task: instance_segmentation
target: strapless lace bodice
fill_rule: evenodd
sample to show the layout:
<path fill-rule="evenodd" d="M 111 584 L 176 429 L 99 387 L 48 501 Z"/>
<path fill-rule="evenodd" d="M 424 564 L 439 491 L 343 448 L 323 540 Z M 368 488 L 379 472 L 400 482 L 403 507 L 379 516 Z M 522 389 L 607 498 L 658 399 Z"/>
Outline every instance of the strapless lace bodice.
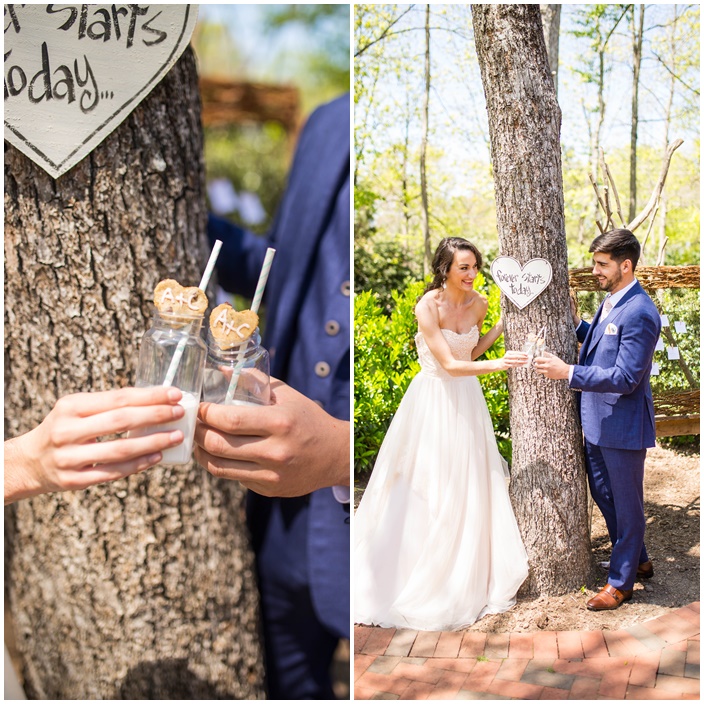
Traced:
<path fill-rule="evenodd" d="M 463 361 L 471 361 L 471 354 L 479 339 L 479 331 L 476 324 L 468 333 L 457 333 L 448 329 L 441 329 L 443 336 L 447 342 L 454 358 Z M 453 378 L 441 366 L 428 347 L 423 336 L 419 331 L 415 338 L 420 364 L 423 372 L 429 375 L 444 378 Z"/>

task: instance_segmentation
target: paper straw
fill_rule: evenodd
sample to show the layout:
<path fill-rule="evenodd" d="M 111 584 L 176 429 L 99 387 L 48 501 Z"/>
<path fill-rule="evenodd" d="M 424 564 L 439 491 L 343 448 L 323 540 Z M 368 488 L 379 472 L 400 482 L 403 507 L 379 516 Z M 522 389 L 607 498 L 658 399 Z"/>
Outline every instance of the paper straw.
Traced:
<path fill-rule="evenodd" d="M 266 254 L 264 262 L 261 270 L 254 297 L 252 302 L 251 309 L 253 312 L 257 313 L 262 300 L 270 269 L 276 250 L 272 248 L 268 248 Z"/>
<path fill-rule="evenodd" d="M 163 384 L 164 387 L 170 387 L 172 384 L 185 349 L 188 333 L 186 333 L 181 338 L 175 351 L 165 377 Z M 217 239 L 214 245 L 207 265 L 198 288 L 205 291 L 215 266 L 216 261 L 223 243 Z"/>
<path fill-rule="evenodd" d="M 188 335 L 189 334 L 184 334 L 180 340 L 172 358 L 171 362 L 163 383 L 164 388 L 172 385 L 177 369 L 184 351 Z"/>
<path fill-rule="evenodd" d="M 206 268 L 204 272 L 198 288 L 205 291 L 215 266 L 216 261 L 223 243 L 217 239 L 214 245 Z"/>
<path fill-rule="evenodd" d="M 251 307 L 252 312 L 257 313 L 262 300 L 270 269 L 276 250 L 272 248 L 267 248 L 264 262 L 262 267 Z M 237 386 L 240 374 L 245 362 L 244 358 L 247 342 L 242 342 L 239 357 L 233 372 L 228 388 L 225 399 L 225 404 L 229 404 L 233 399 L 235 390 Z"/>

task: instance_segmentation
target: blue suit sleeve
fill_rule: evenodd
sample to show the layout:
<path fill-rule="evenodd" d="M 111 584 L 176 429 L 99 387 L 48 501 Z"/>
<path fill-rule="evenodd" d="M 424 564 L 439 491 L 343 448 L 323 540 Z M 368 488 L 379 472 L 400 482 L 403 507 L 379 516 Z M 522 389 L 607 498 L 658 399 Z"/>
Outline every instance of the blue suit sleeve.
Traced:
<path fill-rule="evenodd" d="M 268 242 L 266 238 L 258 236 L 224 219 L 211 214 L 208 218 L 208 236 L 212 247 L 216 240 L 221 240 L 223 244 L 217 262 L 218 284 L 227 291 L 252 298 L 254 294 L 260 270 L 265 257 Z"/>
<path fill-rule="evenodd" d="M 590 326 L 586 321 L 582 320 L 576 330 L 577 339 L 581 343 L 583 343 L 589 330 Z"/>
<path fill-rule="evenodd" d="M 623 395 L 632 393 L 651 368 L 654 349 L 660 333 L 660 322 L 646 313 L 632 320 L 622 331 L 616 360 L 613 366 L 608 367 L 575 365 L 569 386 L 584 391 L 602 393 L 613 393 Z"/>

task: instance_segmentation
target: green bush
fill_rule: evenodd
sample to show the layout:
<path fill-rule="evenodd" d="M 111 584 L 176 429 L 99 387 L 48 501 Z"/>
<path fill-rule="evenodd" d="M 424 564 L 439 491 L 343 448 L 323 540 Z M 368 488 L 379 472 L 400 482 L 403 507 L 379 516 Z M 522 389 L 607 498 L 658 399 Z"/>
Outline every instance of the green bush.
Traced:
<path fill-rule="evenodd" d="M 354 303 L 355 329 L 355 388 L 354 423 L 355 473 L 364 473 L 370 471 L 389 424 L 410 382 L 420 368 L 415 350 L 414 336 L 416 331 L 415 317 L 413 311 L 417 298 L 422 292 L 424 285 L 422 281 L 411 285 L 402 293 L 392 292 L 395 305 L 390 316 L 386 315 L 376 293 L 365 291 L 355 296 Z"/>
<path fill-rule="evenodd" d="M 411 282 L 416 282 L 422 275 L 422 267 L 418 262 L 423 260 L 417 253 L 410 251 L 405 245 L 395 240 L 379 240 L 371 241 L 356 236 L 354 246 L 355 292 L 372 290 L 377 294 L 381 307 L 389 316 L 394 305 L 392 293 L 404 290 Z"/>
<path fill-rule="evenodd" d="M 417 328 L 414 312 L 415 305 L 425 286 L 425 282 L 414 282 L 401 291 L 391 291 L 390 296 L 393 303 L 389 316 L 377 292 L 364 291 L 356 295 L 354 303 L 355 329 L 355 389 L 354 422 L 355 474 L 363 475 L 370 472 L 390 422 L 411 380 L 420 371 L 414 340 Z M 510 461 L 511 445 L 509 430 L 508 393 L 505 374 L 481 375 L 480 380 L 494 425 L 500 452 Z M 500 292 L 496 285 L 487 283 L 480 273 L 476 286 L 489 298 L 489 309 L 482 332 L 493 326 L 500 316 Z M 500 339 L 482 358 L 490 359 L 503 355 L 503 343 Z"/>
<path fill-rule="evenodd" d="M 510 434 L 509 411 L 509 402 L 507 378 L 506 373 L 495 373 L 478 376 L 492 421 L 497 442 L 501 454 L 511 465 L 512 455 L 512 446 Z M 486 281 L 480 272 L 475 282 L 475 289 L 479 290 L 488 298 L 488 308 L 482 331 L 483 335 L 496 324 L 501 317 L 500 298 L 500 289 L 495 283 Z M 503 356 L 505 352 L 503 335 L 478 359 L 495 359 Z"/>
<path fill-rule="evenodd" d="M 700 319 L 699 290 L 683 289 L 669 289 L 661 292 L 657 300 L 663 313 L 669 317 L 669 330 L 674 338 L 681 357 L 692 373 L 698 386 L 700 375 Z M 678 361 L 668 359 L 667 350 L 655 352 L 654 359 L 660 366 L 660 374 L 651 378 L 651 385 L 654 393 L 660 393 L 670 390 L 690 390 L 690 385 Z M 680 334 L 675 331 L 676 321 L 683 321 L 686 325 L 686 332 Z M 666 348 L 671 344 L 661 335 Z"/>

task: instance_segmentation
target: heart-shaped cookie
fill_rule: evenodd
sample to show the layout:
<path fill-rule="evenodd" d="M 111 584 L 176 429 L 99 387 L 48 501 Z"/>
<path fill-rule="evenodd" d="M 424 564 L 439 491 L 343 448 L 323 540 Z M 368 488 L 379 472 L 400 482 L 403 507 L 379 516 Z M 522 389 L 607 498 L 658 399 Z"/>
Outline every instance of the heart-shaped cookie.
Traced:
<path fill-rule="evenodd" d="M 182 287 L 176 280 L 168 279 L 160 282 L 156 287 L 154 293 L 154 303 L 158 311 L 162 314 L 195 317 L 203 315 L 208 305 L 208 300 L 204 292 L 196 287 Z"/>
<path fill-rule="evenodd" d="M 237 311 L 228 303 L 223 303 L 215 308 L 210 314 L 210 328 L 212 336 L 220 348 L 224 350 L 229 349 L 243 342 L 251 337 L 258 325 L 259 319 L 257 314 L 251 310 Z"/>

